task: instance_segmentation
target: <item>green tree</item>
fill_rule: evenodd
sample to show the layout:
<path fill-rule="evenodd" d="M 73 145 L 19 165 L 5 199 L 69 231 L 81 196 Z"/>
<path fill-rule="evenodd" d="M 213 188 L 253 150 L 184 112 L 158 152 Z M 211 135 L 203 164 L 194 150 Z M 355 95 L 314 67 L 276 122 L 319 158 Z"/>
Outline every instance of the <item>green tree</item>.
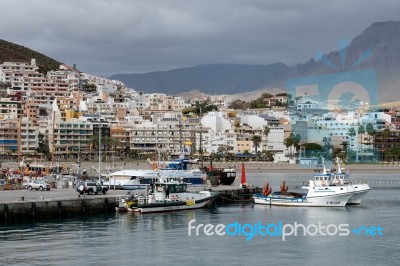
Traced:
<path fill-rule="evenodd" d="M 268 147 L 268 136 L 270 132 L 270 128 L 268 126 L 264 126 L 263 132 L 266 138 L 266 144 L 265 146 L 267 151 Z"/>
<path fill-rule="evenodd" d="M 297 151 L 298 151 L 300 142 L 301 140 L 301 136 L 292 132 L 289 137 L 287 137 L 284 141 L 284 145 L 288 148 L 292 146 L 294 146 Z"/>
<path fill-rule="evenodd" d="M 248 109 L 250 105 L 249 102 L 244 101 L 239 99 L 235 99 L 237 100 L 232 101 L 229 105 L 228 107 L 232 109 L 235 109 L 244 110 Z"/>
<path fill-rule="evenodd" d="M 181 112 L 185 115 L 191 113 L 196 113 L 196 108 L 191 106 L 189 107 L 187 107 L 183 108 Z"/>
<path fill-rule="evenodd" d="M 255 159 L 257 162 L 258 158 L 258 147 L 262 140 L 261 136 L 257 135 L 253 135 L 251 139 L 251 141 L 252 141 L 255 148 Z"/>
<path fill-rule="evenodd" d="M 97 86 L 96 84 L 92 83 L 90 84 L 88 84 L 84 85 L 83 90 L 90 92 L 92 92 L 96 90 Z"/>
<path fill-rule="evenodd" d="M 363 135 L 364 135 L 366 131 L 364 126 L 362 125 L 361 124 L 358 128 L 358 133 L 361 138 L 361 143 L 360 141 L 361 146 L 361 150 L 360 148 L 361 154 L 363 151 Z M 363 159 L 362 159 L 363 157 L 361 157 L 361 161 L 363 161 Z"/>
<path fill-rule="evenodd" d="M 382 157 L 383 161 L 385 159 L 384 154 L 387 144 L 388 143 L 386 143 L 389 136 L 390 136 L 391 132 L 389 128 L 385 128 L 382 132 L 381 137 L 382 135 L 382 144 L 381 149 L 382 153 Z"/>
<path fill-rule="evenodd" d="M 366 126 L 366 132 L 369 136 L 370 142 L 371 145 L 371 140 L 373 144 L 374 142 L 374 137 L 376 134 L 376 130 L 375 130 L 373 125 L 372 123 L 368 123 Z"/>
<path fill-rule="evenodd" d="M 321 153 L 323 149 L 321 145 L 316 143 L 305 143 L 301 145 L 304 148 L 306 156 L 317 156 Z"/>
<path fill-rule="evenodd" d="M 353 151 L 352 150 L 351 147 L 352 145 L 351 140 L 355 135 L 356 137 L 356 132 L 354 128 L 352 126 L 350 129 L 349 127 L 348 134 L 350 138 L 350 145 L 349 152 Z M 357 156 L 356 155 L 356 160 L 358 160 Z M 349 161 L 349 158 L 348 159 Z"/>
<path fill-rule="evenodd" d="M 301 138 L 300 134 L 295 133 L 291 133 L 293 140 L 293 144 L 297 151 L 299 149 L 300 141 L 301 143 Z"/>
<path fill-rule="evenodd" d="M 322 147 L 324 154 L 324 158 L 326 158 L 326 159 L 330 157 L 330 151 L 333 147 L 333 146 L 330 142 L 330 141 L 327 137 L 323 137 L 322 141 L 323 145 Z"/>
<path fill-rule="evenodd" d="M 217 152 L 218 154 L 224 158 L 226 157 L 226 156 L 229 152 L 230 151 L 233 149 L 231 146 L 222 144 L 218 147 Z"/>

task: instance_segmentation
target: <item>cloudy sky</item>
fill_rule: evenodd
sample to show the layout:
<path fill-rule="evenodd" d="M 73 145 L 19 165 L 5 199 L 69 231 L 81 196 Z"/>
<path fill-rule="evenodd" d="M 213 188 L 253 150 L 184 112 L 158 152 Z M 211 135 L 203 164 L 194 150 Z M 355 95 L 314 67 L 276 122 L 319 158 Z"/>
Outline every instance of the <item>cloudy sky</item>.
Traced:
<path fill-rule="evenodd" d="M 400 0 L 336 0 L 331 1 L 309 0 L 131 0 L 0 0 L 1 13 L 0 38 L 28 47 L 70 65 L 76 64 L 79 70 L 90 73 L 105 76 L 120 73 L 140 73 L 213 63 L 258 64 L 267 64 L 279 61 L 290 65 L 310 59 L 318 52 L 327 52 L 338 49 L 338 40 L 343 39 L 351 40 L 374 22 L 381 21 L 400 20 Z"/>

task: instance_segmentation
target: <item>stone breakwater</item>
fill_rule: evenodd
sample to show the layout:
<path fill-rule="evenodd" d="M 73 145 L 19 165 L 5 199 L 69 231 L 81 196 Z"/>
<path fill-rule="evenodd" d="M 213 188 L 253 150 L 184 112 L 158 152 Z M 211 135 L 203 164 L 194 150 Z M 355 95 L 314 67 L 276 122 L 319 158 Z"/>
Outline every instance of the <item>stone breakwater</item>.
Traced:
<path fill-rule="evenodd" d="M 49 192 L 31 191 L 14 191 L 16 192 L 6 191 L 0 193 L 0 224 L 9 224 L 22 222 L 41 221 L 47 221 L 53 219 L 67 218 L 81 216 L 105 214 L 115 212 L 115 207 L 117 207 L 119 198 L 128 192 L 124 190 L 110 190 L 108 195 L 77 195 L 73 189 L 56 189 Z M 239 188 L 235 186 L 219 186 L 210 188 L 218 194 L 216 202 L 224 204 L 242 202 L 252 202 L 252 194 L 260 192 L 260 188 L 256 187 Z"/>
<path fill-rule="evenodd" d="M 115 208 L 117 205 L 117 198 L 114 196 L 99 196 L 95 197 L 89 197 L 85 198 L 81 197 L 67 199 L 29 200 L 25 201 L 21 196 L 20 201 L 0 202 L 0 223 L 6 223 L 24 222 L 35 221 L 43 221 L 58 218 L 64 218 L 82 215 L 90 215 L 102 213 L 111 213 L 115 212 Z"/>

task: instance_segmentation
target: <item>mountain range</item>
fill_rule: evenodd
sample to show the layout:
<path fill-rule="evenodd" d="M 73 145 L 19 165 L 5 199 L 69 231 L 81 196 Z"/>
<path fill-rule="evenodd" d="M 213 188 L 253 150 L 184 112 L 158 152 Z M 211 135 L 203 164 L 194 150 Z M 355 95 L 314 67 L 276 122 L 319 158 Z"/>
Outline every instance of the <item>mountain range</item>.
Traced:
<path fill-rule="evenodd" d="M 154 92 L 161 92 L 174 95 L 193 90 L 197 90 L 210 95 L 243 93 L 245 92 L 281 88 L 284 92 L 286 82 L 288 78 L 313 76 L 331 73 L 335 70 L 323 63 L 310 59 L 309 61 L 292 66 L 288 66 L 282 63 L 277 63 L 266 65 L 211 64 L 163 71 L 138 74 L 116 74 L 109 78 L 119 80 L 127 86 L 147 93 Z M 389 102 L 398 99 L 397 91 L 400 80 L 400 22 L 391 21 L 387 22 L 378 22 L 374 23 L 353 39 L 346 49 L 346 62 L 341 69 L 341 51 L 334 51 L 324 56 L 335 66 L 340 66 L 340 71 L 367 69 L 372 69 L 376 70 L 380 102 Z M 354 67 L 350 67 L 367 51 L 371 51 L 373 55 Z"/>
<path fill-rule="evenodd" d="M 175 95 L 180 95 L 185 92 L 194 91 L 211 95 L 222 94 L 234 98 L 246 99 L 258 97 L 262 92 L 285 92 L 286 81 L 291 78 L 315 76 L 340 71 L 371 69 L 376 71 L 379 98 L 380 102 L 393 102 L 399 99 L 397 93 L 400 82 L 400 22 L 394 21 L 374 23 L 353 39 L 346 49 L 346 61 L 342 68 L 340 51 L 334 51 L 323 56 L 334 65 L 340 67 L 336 71 L 324 63 L 318 62 L 312 59 L 294 66 L 289 66 L 279 62 L 267 65 L 210 64 L 184 68 L 140 74 L 116 74 L 109 78 L 122 81 L 125 85 L 138 91 L 151 92 L 158 92 Z M 0 63 L 7 61 L 30 62 L 31 58 L 35 58 L 41 72 L 45 74 L 47 70 L 57 69 L 61 63 L 47 56 L 20 45 L 0 39 Z M 372 56 L 354 67 L 351 66 L 367 51 L 371 51 Z"/>

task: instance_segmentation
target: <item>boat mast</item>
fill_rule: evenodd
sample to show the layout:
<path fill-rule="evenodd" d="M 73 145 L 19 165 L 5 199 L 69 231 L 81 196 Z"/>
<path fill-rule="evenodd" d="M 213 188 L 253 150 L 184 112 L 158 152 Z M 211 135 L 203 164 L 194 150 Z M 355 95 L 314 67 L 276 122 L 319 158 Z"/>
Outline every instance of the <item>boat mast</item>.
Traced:
<path fill-rule="evenodd" d="M 323 174 L 327 174 L 327 171 L 324 159 L 322 156 L 323 171 Z"/>
<path fill-rule="evenodd" d="M 337 171 L 340 175 L 342 172 L 340 164 L 340 160 L 339 157 L 336 157 L 337 165 L 337 169 L 338 167 Z"/>
<path fill-rule="evenodd" d="M 54 158 L 55 140 L 55 111 L 53 111 L 53 115 L 52 128 L 52 149 L 51 153 L 52 157 L 51 164 L 51 170 L 49 172 L 53 171 Z"/>
<path fill-rule="evenodd" d="M 179 136 L 180 140 L 179 143 L 180 153 L 183 153 L 182 142 L 183 141 L 182 138 L 183 140 L 182 135 L 182 129 L 181 120 L 181 116 L 179 116 Z"/>
<path fill-rule="evenodd" d="M 101 183 L 101 104 L 102 103 L 98 102 L 99 121 L 99 136 L 98 134 L 99 142 L 98 152 L 99 158 L 99 170 L 98 168 L 99 176 L 99 183 Z"/>
<path fill-rule="evenodd" d="M 18 137 L 17 141 L 18 149 L 18 170 L 21 166 L 21 173 L 23 170 L 23 166 L 20 165 L 21 161 L 21 143 L 22 125 L 22 115 L 23 111 L 22 104 L 22 92 L 20 92 L 20 111 L 18 127 Z"/>
<path fill-rule="evenodd" d="M 200 137 L 199 146 L 200 162 L 200 167 L 203 168 L 203 156 L 202 139 L 202 125 L 201 121 L 202 115 L 202 110 L 200 106 Z"/>

